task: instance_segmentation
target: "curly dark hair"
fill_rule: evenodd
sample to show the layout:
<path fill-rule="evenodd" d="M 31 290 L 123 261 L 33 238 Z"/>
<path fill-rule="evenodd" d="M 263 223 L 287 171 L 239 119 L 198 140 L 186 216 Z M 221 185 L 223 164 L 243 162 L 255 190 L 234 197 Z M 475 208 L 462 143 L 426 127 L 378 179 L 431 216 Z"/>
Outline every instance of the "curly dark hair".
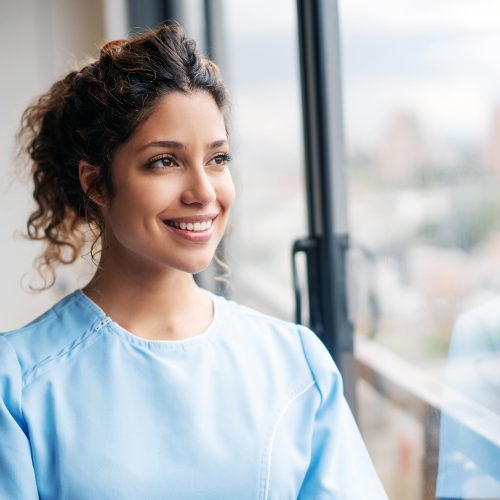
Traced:
<path fill-rule="evenodd" d="M 147 119 L 159 98 L 173 91 L 189 92 L 202 90 L 209 93 L 225 116 L 227 109 L 227 94 L 217 66 L 198 52 L 194 40 L 187 38 L 178 23 L 171 23 L 128 39 L 110 42 L 101 47 L 99 59 L 77 71 L 72 71 L 43 94 L 24 112 L 18 137 L 21 143 L 21 151 L 28 153 L 34 185 L 33 195 L 37 205 L 27 222 L 28 239 L 45 242 L 45 249 L 35 262 L 35 266 L 44 283 L 40 290 L 50 288 L 55 283 L 55 265 L 72 263 L 78 258 L 87 242 L 85 227 L 91 227 L 93 236 L 91 255 L 101 241 L 104 227 L 99 208 L 90 198 L 93 193 L 102 192 L 112 199 L 113 191 L 111 166 L 116 149 L 130 138 L 139 125 Z M 90 188 L 85 194 L 80 186 L 78 167 L 81 159 L 98 168 L 98 175 Z"/>

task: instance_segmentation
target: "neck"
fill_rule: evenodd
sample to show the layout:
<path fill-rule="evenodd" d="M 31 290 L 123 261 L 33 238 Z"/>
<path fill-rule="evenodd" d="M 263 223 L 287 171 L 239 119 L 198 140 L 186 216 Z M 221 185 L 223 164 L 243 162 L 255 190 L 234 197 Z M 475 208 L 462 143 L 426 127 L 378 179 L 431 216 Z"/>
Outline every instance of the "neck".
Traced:
<path fill-rule="evenodd" d="M 211 300 L 196 284 L 192 274 L 175 269 L 141 264 L 123 256 L 103 252 L 98 269 L 92 279 L 83 291 L 115 321 L 130 332 L 148 339 L 176 340 L 195 335 L 204 331 L 210 322 L 213 314 Z"/>

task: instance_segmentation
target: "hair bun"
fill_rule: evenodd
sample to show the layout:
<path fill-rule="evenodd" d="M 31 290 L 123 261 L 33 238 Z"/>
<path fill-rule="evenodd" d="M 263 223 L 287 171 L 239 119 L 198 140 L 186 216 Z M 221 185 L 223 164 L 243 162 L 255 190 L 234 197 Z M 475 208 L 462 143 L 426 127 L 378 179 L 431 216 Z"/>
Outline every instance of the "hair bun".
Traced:
<path fill-rule="evenodd" d="M 130 41 L 126 39 L 116 39 L 118 40 L 114 40 L 107 42 L 101 46 L 100 50 L 100 54 L 101 56 L 120 49 L 123 45 L 128 43 Z"/>

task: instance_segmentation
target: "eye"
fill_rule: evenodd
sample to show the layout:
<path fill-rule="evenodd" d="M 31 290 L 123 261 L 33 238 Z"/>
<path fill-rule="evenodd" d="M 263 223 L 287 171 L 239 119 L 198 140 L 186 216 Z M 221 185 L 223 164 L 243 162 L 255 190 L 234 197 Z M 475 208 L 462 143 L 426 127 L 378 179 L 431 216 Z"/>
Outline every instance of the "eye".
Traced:
<path fill-rule="evenodd" d="M 220 166 L 224 166 L 228 164 L 228 163 L 232 161 L 232 156 L 228 153 L 219 153 L 212 157 L 208 163 L 214 165 Z"/>
<path fill-rule="evenodd" d="M 174 156 L 163 154 L 153 158 L 146 164 L 146 169 L 165 169 L 170 168 L 177 165 L 177 162 Z"/>

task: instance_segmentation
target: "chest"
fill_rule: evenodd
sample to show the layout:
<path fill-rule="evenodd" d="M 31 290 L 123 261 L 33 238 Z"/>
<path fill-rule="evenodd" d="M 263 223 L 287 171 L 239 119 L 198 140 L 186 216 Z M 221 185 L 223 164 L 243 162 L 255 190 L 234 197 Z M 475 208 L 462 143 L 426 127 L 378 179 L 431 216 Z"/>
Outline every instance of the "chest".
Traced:
<path fill-rule="evenodd" d="M 38 401 L 32 400 L 33 412 L 27 411 L 34 462 L 41 499 L 66 498 L 74 500 L 93 498 L 106 499 L 232 499 L 295 498 L 309 464 L 308 427 L 310 404 L 293 396 L 304 388 L 300 384 L 282 393 L 262 383 L 258 376 L 242 379 L 235 373 L 233 380 L 225 380 L 216 372 L 205 372 L 186 377 L 181 373 L 170 372 L 171 378 L 162 373 L 132 373 L 120 379 L 101 372 L 100 380 L 89 380 L 74 391 L 56 381 L 49 381 Z"/>

